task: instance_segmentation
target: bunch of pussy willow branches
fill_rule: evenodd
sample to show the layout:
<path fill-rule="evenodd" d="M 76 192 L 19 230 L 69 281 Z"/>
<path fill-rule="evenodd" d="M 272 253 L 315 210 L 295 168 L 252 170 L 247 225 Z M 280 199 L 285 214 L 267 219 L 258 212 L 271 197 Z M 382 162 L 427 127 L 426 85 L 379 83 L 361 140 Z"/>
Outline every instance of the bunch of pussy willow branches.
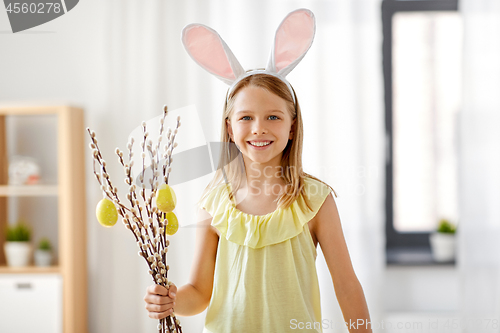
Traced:
<path fill-rule="evenodd" d="M 100 223 L 106 226 L 111 226 L 115 224 L 119 213 L 126 228 L 131 230 L 139 247 L 138 255 L 145 259 L 154 282 L 168 289 L 172 283 L 167 279 L 169 268 L 167 261 L 167 255 L 169 244 L 167 234 L 174 234 L 178 227 L 178 222 L 172 210 L 175 205 L 175 194 L 168 184 L 169 175 L 171 171 L 172 155 L 173 150 L 177 145 L 175 138 L 181 123 L 178 116 L 176 128 L 172 131 L 169 127 L 166 138 L 166 144 L 161 148 L 162 138 L 164 134 L 164 124 L 168 111 L 165 105 L 163 115 L 160 119 L 160 128 L 159 135 L 156 145 L 149 137 L 145 122 L 142 123 L 143 139 L 140 144 L 142 149 L 140 160 L 142 161 L 142 168 L 136 185 L 132 176 L 131 168 L 134 164 L 133 155 L 134 140 L 132 136 L 128 144 L 128 163 L 124 159 L 124 153 L 117 147 L 115 151 L 120 163 L 124 168 L 125 182 L 129 187 L 125 202 L 118 197 L 118 189 L 112 183 L 106 168 L 107 164 L 103 158 L 97 141 L 95 132 L 87 128 L 89 134 L 92 141 L 90 145 L 93 155 L 93 168 L 94 174 L 102 189 L 104 198 L 99 204 L 96 212 Z M 173 314 L 159 320 L 158 329 L 159 333 L 182 333 L 180 321 Z M 160 207 L 158 194 L 167 187 L 171 192 L 166 195 L 174 201 L 168 213 Z M 147 186 L 145 182 L 146 162 L 146 155 L 150 155 L 152 175 Z M 96 168 L 97 163 L 99 167 L 99 172 Z"/>

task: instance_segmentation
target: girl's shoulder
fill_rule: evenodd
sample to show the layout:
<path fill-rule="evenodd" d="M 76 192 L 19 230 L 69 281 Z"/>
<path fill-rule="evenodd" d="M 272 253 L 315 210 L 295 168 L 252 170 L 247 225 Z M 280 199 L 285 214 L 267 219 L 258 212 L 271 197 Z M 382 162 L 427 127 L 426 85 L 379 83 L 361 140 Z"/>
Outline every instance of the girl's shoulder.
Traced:
<path fill-rule="evenodd" d="M 228 189 L 228 185 L 224 183 L 220 183 L 218 184 L 209 186 L 205 191 L 198 203 L 198 207 L 205 210 L 213 216 L 212 213 L 215 208 L 215 205 L 219 203 L 224 197 Z"/>
<path fill-rule="evenodd" d="M 326 197 L 332 192 L 337 197 L 336 193 L 332 187 L 325 182 L 309 174 L 305 174 L 303 179 L 303 183 L 301 186 L 300 193 L 306 197 L 306 201 L 318 201 L 323 202 Z M 309 204 L 306 206 L 310 206 Z"/>
<path fill-rule="evenodd" d="M 329 185 L 323 181 L 311 175 L 307 174 L 306 175 L 303 179 L 304 179 L 304 184 L 303 184 L 305 192 L 309 195 L 325 195 L 329 194 L 333 190 L 330 185 Z"/>

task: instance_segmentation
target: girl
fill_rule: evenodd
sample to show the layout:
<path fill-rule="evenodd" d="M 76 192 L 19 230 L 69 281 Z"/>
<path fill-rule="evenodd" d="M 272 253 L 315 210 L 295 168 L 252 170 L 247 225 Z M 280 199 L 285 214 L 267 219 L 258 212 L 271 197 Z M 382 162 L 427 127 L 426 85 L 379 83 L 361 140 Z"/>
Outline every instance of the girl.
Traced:
<path fill-rule="evenodd" d="M 369 314 L 362 289 L 352 267 L 335 202 L 329 185 L 302 171 L 301 153 L 303 136 L 301 111 L 294 90 L 277 69 L 279 50 L 273 49 L 273 69 L 259 70 L 227 76 L 233 80 L 227 96 L 223 114 L 222 141 L 227 143 L 215 176 L 199 202 L 200 221 L 196 233 L 196 250 L 189 283 L 179 288 L 172 284 L 168 290 L 158 285 L 150 286 L 144 299 L 150 318 L 159 319 L 175 313 L 181 316 L 192 316 L 207 309 L 204 332 L 222 333 L 227 332 L 287 332 L 294 329 L 322 332 L 319 288 L 315 263 L 317 244 L 321 247 L 330 272 L 339 304 L 350 332 L 371 332 Z M 314 18 L 308 10 L 291 12 L 285 19 L 288 28 L 298 22 L 287 18 L 298 14 Z M 308 50 L 295 41 L 301 49 L 298 53 L 299 61 Z M 187 47 L 190 54 L 204 55 Z M 232 56 L 223 42 L 224 54 Z M 234 64 L 234 59 L 229 59 L 230 67 Z M 283 45 L 276 39 L 275 45 Z"/>

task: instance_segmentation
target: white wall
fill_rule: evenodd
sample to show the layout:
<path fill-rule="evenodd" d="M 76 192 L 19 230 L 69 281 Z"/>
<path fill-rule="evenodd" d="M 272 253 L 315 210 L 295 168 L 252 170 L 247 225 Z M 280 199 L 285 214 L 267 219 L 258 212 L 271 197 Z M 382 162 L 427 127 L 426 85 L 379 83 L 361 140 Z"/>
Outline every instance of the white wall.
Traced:
<path fill-rule="evenodd" d="M 460 321 L 460 284 L 458 267 L 449 266 L 387 266 L 384 283 L 384 306 L 386 310 L 383 321 L 375 323 L 374 332 L 399 333 L 417 332 L 422 333 L 433 333 L 442 332 L 457 333 L 461 332 L 457 325 Z"/>
<path fill-rule="evenodd" d="M 385 306 L 387 312 L 458 312 L 459 308 L 459 277 L 457 268 L 453 266 L 389 266 L 386 272 L 384 300 Z"/>

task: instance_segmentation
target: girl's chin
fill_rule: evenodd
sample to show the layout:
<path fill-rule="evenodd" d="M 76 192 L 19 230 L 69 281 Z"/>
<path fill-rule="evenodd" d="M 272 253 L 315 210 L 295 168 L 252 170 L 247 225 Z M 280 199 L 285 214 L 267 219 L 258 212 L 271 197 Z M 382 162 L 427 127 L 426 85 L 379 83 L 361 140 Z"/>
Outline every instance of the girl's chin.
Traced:
<path fill-rule="evenodd" d="M 277 167 L 279 167 L 280 166 L 281 156 L 282 155 L 270 158 L 267 158 L 263 156 L 257 156 L 253 154 L 249 153 L 251 154 L 244 154 L 245 160 L 248 165 L 246 166 L 250 168 L 263 166 L 264 167 L 268 166 Z"/>

